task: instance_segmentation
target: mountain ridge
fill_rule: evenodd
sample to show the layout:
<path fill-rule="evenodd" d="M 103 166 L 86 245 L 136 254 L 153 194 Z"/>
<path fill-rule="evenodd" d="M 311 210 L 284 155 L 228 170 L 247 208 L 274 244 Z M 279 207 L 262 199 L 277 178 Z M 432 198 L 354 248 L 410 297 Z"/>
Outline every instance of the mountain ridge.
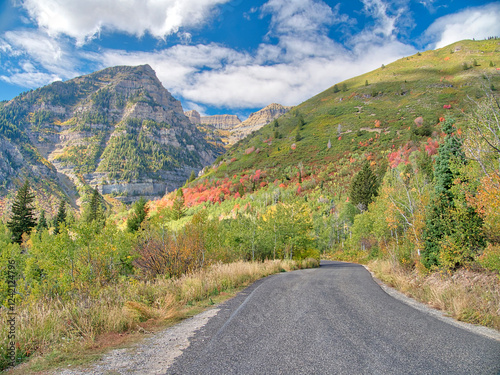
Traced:
<path fill-rule="evenodd" d="M 0 176 L 4 180 L 3 193 L 12 187 L 15 179 L 34 178 L 35 184 L 44 185 L 45 189 L 61 197 L 65 194 L 54 182 L 65 176 L 72 181 L 73 189 L 98 186 L 102 194 L 111 194 L 125 202 L 133 201 L 139 196 L 145 196 L 149 199 L 157 199 L 167 192 L 181 186 L 193 171 L 197 172 L 205 165 L 210 163 L 224 150 L 220 147 L 209 143 L 203 134 L 185 116 L 180 102 L 165 89 L 149 64 L 135 67 L 121 66 L 109 68 L 64 82 L 56 82 L 38 89 L 30 91 L 2 104 L 0 108 L 0 132 L 4 146 L 0 155 Z M 24 168 L 15 168 L 21 164 Z"/>

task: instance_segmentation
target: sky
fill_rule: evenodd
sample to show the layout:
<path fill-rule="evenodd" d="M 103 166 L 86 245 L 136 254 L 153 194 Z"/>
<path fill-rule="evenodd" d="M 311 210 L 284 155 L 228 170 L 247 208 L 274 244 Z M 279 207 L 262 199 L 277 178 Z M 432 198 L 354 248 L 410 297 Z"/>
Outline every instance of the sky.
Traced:
<path fill-rule="evenodd" d="M 500 36 L 500 1 L 475 0 L 165 0 L 0 0 L 0 100 L 9 100 L 27 90 L 37 88 L 58 80 L 66 80 L 111 66 L 149 64 L 156 72 L 164 87 L 180 100 L 185 110 L 195 109 L 203 115 L 236 114 L 243 120 L 251 113 L 275 102 L 285 105 L 296 105 L 341 81 L 372 70 L 403 57 L 425 50 L 439 48 L 463 39 L 482 39 L 492 36 Z"/>

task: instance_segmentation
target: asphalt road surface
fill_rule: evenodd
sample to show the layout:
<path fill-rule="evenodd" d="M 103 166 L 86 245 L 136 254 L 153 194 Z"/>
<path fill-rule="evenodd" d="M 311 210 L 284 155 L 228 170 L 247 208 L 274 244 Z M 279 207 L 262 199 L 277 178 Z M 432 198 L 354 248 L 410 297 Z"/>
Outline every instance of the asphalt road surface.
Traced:
<path fill-rule="evenodd" d="M 500 374 L 500 341 L 485 337 L 447 323 L 412 307 L 388 295 L 362 266 L 337 262 L 323 262 L 320 268 L 278 274 L 259 281 L 222 305 L 220 311 L 190 340 L 191 344 L 168 370 L 168 374 L 396 374 Z"/>

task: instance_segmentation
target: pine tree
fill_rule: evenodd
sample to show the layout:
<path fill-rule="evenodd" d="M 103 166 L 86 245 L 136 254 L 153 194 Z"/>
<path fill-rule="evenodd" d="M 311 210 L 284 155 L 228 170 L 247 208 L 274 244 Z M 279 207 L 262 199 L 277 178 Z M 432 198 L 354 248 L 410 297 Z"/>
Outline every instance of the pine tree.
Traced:
<path fill-rule="evenodd" d="M 436 159 L 434 172 L 435 190 L 435 196 L 431 204 L 423 234 L 424 240 L 424 248 L 422 254 L 422 264 L 428 268 L 435 266 L 441 266 L 444 260 L 447 268 L 455 268 L 460 266 L 463 261 L 471 258 L 474 252 L 484 246 L 484 238 L 482 234 L 482 221 L 475 211 L 465 203 L 464 198 L 453 194 L 453 182 L 458 176 L 456 171 L 458 167 L 466 164 L 465 154 L 462 150 L 462 142 L 454 134 L 454 123 L 453 119 L 447 119 L 443 125 L 443 130 L 446 135 L 444 143 L 439 149 L 439 153 Z M 448 245 L 444 249 L 442 241 L 447 241 Z M 455 250 L 450 250 L 450 245 L 455 246 Z"/>
<path fill-rule="evenodd" d="M 97 188 L 93 189 L 91 199 L 88 205 L 88 209 L 86 215 L 86 221 L 89 223 L 96 221 L 104 221 L 104 215 L 102 206 L 101 201 L 102 197 L 101 197 Z"/>
<path fill-rule="evenodd" d="M 360 209 L 360 211 L 364 211 L 377 195 L 379 186 L 377 176 L 373 172 L 370 167 L 368 162 L 366 161 L 363 166 L 361 170 L 355 176 L 351 184 L 349 195 L 350 200 L 352 204 Z"/>
<path fill-rule="evenodd" d="M 45 215 L 45 210 L 42 210 L 40 214 L 40 215 L 36 229 L 37 233 L 41 233 L 43 230 L 48 229 L 48 224 Z"/>
<path fill-rule="evenodd" d="M 65 223 L 66 219 L 66 211 L 65 207 L 66 203 L 63 199 L 62 201 L 61 199 L 57 214 L 54 220 L 54 234 L 58 234 L 59 232 L 59 226 L 61 223 Z"/>
<path fill-rule="evenodd" d="M 127 223 L 127 228 L 130 232 L 134 232 L 138 230 L 145 219 L 148 213 L 147 202 L 142 196 L 138 201 L 134 203 L 134 211 L 132 215 L 128 218 Z"/>
<path fill-rule="evenodd" d="M 25 233 L 30 234 L 32 228 L 36 226 L 37 222 L 34 215 L 34 208 L 31 206 L 35 198 L 34 194 L 30 192 L 30 187 L 29 182 L 27 179 L 18 192 L 12 207 L 12 217 L 7 223 L 7 227 L 11 230 L 12 236 L 12 241 L 21 244 L 22 240 L 22 235 Z"/>
<path fill-rule="evenodd" d="M 305 123 L 304 119 L 302 115 L 300 115 L 298 120 L 297 127 L 298 131 L 302 130 L 304 125 L 305 125 Z"/>
<path fill-rule="evenodd" d="M 191 182 L 195 180 L 196 179 L 196 175 L 194 170 L 192 170 L 192 171 L 189 178 L 189 182 Z"/>
<path fill-rule="evenodd" d="M 182 188 L 178 188 L 175 199 L 172 208 L 172 219 L 174 220 L 178 220 L 183 217 L 185 213 L 185 209 L 184 204 L 185 202 Z"/>

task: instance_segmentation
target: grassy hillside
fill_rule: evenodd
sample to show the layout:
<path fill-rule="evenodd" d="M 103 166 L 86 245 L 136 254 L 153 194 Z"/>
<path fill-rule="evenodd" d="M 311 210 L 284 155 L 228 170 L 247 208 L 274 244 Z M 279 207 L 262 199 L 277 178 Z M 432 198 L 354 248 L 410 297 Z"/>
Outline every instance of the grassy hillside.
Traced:
<path fill-rule="evenodd" d="M 219 178 L 246 170 L 266 169 L 275 177 L 281 178 L 286 169 L 301 163 L 314 169 L 323 169 L 333 162 L 332 171 L 347 166 L 350 172 L 352 157 L 372 154 L 376 161 L 386 152 L 399 148 L 411 140 L 418 142 L 427 140 L 429 136 L 437 136 L 440 131 L 439 118 L 452 116 L 463 127 L 464 114 L 469 110 L 470 104 L 467 98 L 477 99 L 484 96 L 484 88 L 500 88 L 500 46 L 497 40 L 463 41 L 435 51 L 429 51 L 406 57 L 368 73 L 341 82 L 301 104 L 274 123 L 270 124 L 238 143 L 217 161 L 218 171 L 210 170 L 209 174 Z M 421 116 L 423 126 L 416 125 L 415 120 Z M 330 140 L 331 148 L 327 148 Z"/>

